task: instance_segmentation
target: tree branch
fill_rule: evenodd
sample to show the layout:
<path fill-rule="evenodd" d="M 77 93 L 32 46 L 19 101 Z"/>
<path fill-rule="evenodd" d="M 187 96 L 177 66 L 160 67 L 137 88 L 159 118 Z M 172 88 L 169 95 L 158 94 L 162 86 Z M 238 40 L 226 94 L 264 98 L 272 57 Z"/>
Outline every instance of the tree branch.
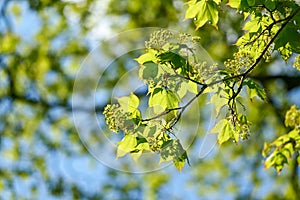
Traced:
<path fill-rule="evenodd" d="M 196 99 L 202 94 L 207 87 L 210 87 L 222 82 L 235 79 L 240 78 L 240 83 L 236 91 L 237 92 L 233 91 L 233 95 L 230 99 L 230 101 L 236 98 L 241 91 L 243 87 L 243 83 L 246 78 L 259 64 L 262 60 L 265 54 L 281 32 L 294 16 L 300 11 L 300 7 L 299 6 L 291 15 L 284 19 L 279 22 L 281 22 L 285 21 L 269 42 L 265 47 L 259 56 L 255 61 L 245 72 L 232 76 L 217 80 L 207 84 L 203 83 L 200 83 L 194 80 L 193 82 L 197 83 L 197 84 L 202 86 L 202 87 L 198 94 L 194 97 L 185 105 L 181 107 L 171 109 L 167 109 L 167 110 L 154 117 L 142 120 L 143 121 L 150 121 L 166 115 L 172 111 L 177 110 L 181 110 L 181 111 L 175 119 L 170 125 L 170 129 L 178 122 L 181 117 L 182 114 L 187 107 Z M 186 77 L 180 77 L 187 80 L 192 81 L 190 78 Z M 279 21 L 276 22 L 277 24 Z M 177 73 L 176 74 L 178 77 Z"/>
<path fill-rule="evenodd" d="M 266 82 L 273 80 L 282 80 L 285 84 L 288 91 L 289 91 L 297 87 L 300 87 L 300 77 L 295 76 L 281 75 L 275 75 L 273 76 L 251 76 L 251 78 L 257 80 L 261 82 L 265 85 Z"/>

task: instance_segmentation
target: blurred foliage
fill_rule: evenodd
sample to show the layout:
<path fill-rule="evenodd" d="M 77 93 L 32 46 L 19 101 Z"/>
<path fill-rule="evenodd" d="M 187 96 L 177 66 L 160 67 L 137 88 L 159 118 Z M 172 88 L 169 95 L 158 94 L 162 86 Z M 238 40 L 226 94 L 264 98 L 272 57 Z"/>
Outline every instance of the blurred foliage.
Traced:
<path fill-rule="evenodd" d="M 80 140 L 72 122 L 72 113 L 71 96 L 76 73 L 83 59 L 92 48 L 89 37 L 100 21 L 95 17 L 99 13 L 105 13 L 106 17 L 112 21 L 109 28 L 113 31 L 118 31 L 142 27 L 169 27 L 176 30 L 190 32 L 196 28 L 190 20 L 183 21 L 188 6 L 178 0 L 168 1 L 149 0 L 141 1 L 135 0 L 109 1 L 108 9 L 98 10 L 102 1 L 86 0 L 66 0 L 62 1 L 36 0 L 21 1 L 13 0 L 2 0 L 0 5 L 0 158 L 0 199 L 7 199 L 123 199 L 155 199 L 170 198 L 174 199 L 191 198 L 218 199 L 222 198 L 233 199 L 297 199 L 299 188 L 299 167 L 293 162 L 278 176 L 276 172 L 263 170 L 261 163 L 263 159 L 260 154 L 264 141 L 273 141 L 281 134 L 290 131 L 284 124 L 284 114 L 292 103 L 300 106 L 298 101 L 294 103 L 292 96 L 299 96 L 299 73 L 291 67 L 277 67 L 290 64 L 278 61 L 279 55 L 273 55 L 268 63 L 263 63 L 252 77 L 265 87 L 268 104 L 255 99 L 243 102 L 246 107 L 247 119 L 252 122 L 251 130 L 255 132 L 247 142 L 243 142 L 238 145 L 222 145 L 220 152 L 216 149 L 203 159 L 199 159 L 198 150 L 205 132 L 209 110 L 206 102 L 210 99 L 208 95 L 198 101 L 200 129 L 197 133 L 197 139 L 187 151 L 196 152 L 189 167 L 183 168 L 180 174 L 168 168 L 159 172 L 142 175 L 128 174 L 105 168 L 100 164 L 96 164 L 96 170 L 85 160 L 93 160 Z M 217 62 L 221 63 L 231 57 L 237 48 L 234 44 L 243 33 L 242 22 L 244 16 L 225 6 L 226 2 L 221 1 L 218 23 L 218 30 L 206 23 L 194 34 L 201 37 L 200 43 Z M 117 72 L 107 72 L 103 87 L 111 93 L 112 87 L 118 80 L 118 76 L 127 70 L 125 62 L 126 56 L 115 63 L 118 67 Z M 103 54 L 113 56 L 115 53 L 113 47 L 103 43 Z M 96 143 L 103 143 L 102 137 L 89 139 Z M 76 170 L 72 163 L 79 159 L 80 167 Z M 185 122 L 186 130 L 193 126 L 192 122 Z M 97 111 L 103 111 L 103 105 L 97 105 Z M 101 170 L 101 176 L 97 177 L 91 173 L 95 173 Z M 126 43 L 126 37 L 121 45 L 135 45 Z M 109 102 L 109 94 L 104 101 Z M 92 111 L 78 108 L 88 113 Z M 127 55 L 132 59 L 138 56 Z M 96 180 L 90 182 L 91 177 Z M 71 175 L 67 173 L 73 170 Z M 282 49 L 281 53 L 287 52 Z M 280 43 L 285 44 L 284 40 Z"/>

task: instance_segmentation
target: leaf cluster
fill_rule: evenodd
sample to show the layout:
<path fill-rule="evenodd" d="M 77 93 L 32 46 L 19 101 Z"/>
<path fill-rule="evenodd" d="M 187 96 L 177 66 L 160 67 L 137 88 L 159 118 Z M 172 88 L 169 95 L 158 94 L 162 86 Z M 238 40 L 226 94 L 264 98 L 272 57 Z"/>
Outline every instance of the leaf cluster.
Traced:
<path fill-rule="evenodd" d="M 299 38 L 299 24 L 300 8 L 294 1 L 230 1 L 225 5 L 220 1 L 210 0 L 192 0 L 187 2 L 188 8 L 186 12 L 185 19 L 193 18 L 197 29 L 208 23 L 218 28 L 220 7 L 224 6 L 231 7 L 244 16 L 244 33 L 235 44 L 239 49 L 233 56 L 224 63 L 224 67 L 216 65 L 208 66 L 206 62 L 200 61 L 196 52 L 197 39 L 187 34 L 181 34 L 177 35 L 166 30 L 155 32 L 145 44 L 146 52 L 134 60 L 140 64 L 139 77 L 148 85 L 148 107 L 144 115 L 138 109 L 138 99 L 134 94 L 118 99 L 118 105 L 107 106 L 105 113 L 107 122 L 112 130 L 116 132 L 122 130 L 125 136 L 118 146 L 118 156 L 122 156 L 126 153 L 135 153 L 149 150 L 160 154 L 161 160 L 166 161 L 172 160 L 177 168 L 181 170 L 187 157 L 186 151 L 182 147 L 173 130 L 185 109 L 204 93 L 208 93 L 212 95 L 210 102 L 215 105 L 215 113 L 218 118 L 222 112 L 226 115 L 212 128 L 211 133 L 218 133 L 218 139 L 219 145 L 230 140 L 236 143 L 240 140 L 248 139 L 250 135 L 250 122 L 244 112 L 246 109 L 241 100 L 246 97 L 240 92 L 247 90 L 250 101 L 257 97 L 265 101 L 267 100 L 265 89 L 248 76 L 262 61 L 269 62 L 272 58 L 272 54 L 277 50 L 283 59 L 287 61 L 293 53 L 299 53 L 299 45 L 296 38 Z M 184 104 L 183 100 L 189 94 L 195 95 Z M 125 149 L 124 153 L 119 154 L 119 149 Z M 298 56 L 294 65 L 298 67 Z M 268 166 L 274 165 L 269 162 Z M 139 147 L 142 143 L 143 148 Z"/>
<path fill-rule="evenodd" d="M 279 137 L 274 141 L 269 143 L 265 143 L 263 151 L 263 156 L 266 157 L 265 164 L 265 168 L 274 167 L 279 174 L 283 168 L 285 164 L 288 164 L 293 155 L 297 155 L 298 165 L 300 165 L 300 158 L 299 154 L 300 150 L 300 111 L 294 104 L 287 112 L 285 118 L 285 125 L 293 129 L 291 131 Z"/>

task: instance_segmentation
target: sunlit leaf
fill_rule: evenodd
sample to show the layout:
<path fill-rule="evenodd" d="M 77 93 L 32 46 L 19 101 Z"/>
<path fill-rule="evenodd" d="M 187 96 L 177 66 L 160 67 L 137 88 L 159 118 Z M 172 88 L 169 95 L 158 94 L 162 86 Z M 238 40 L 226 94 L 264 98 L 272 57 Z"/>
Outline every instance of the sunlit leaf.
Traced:
<path fill-rule="evenodd" d="M 156 88 L 152 94 L 151 95 L 149 99 L 149 106 L 152 107 L 159 105 L 163 109 L 172 108 L 176 108 L 178 105 L 179 100 L 177 96 L 172 91 L 163 89 L 164 88 Z"/>
<path fill-rule="evenodd" d="M 226 4 L 232 7 L 233 8 L 239 8 L 240 4 L 241 4 L 241 0 L 228 0 L 230 1 Z"/>
<path fill-rule="evenodd" d="M 226 99 L 227 94 L 226 96 L 225 92 L 221 92 L 219 95 L 219 93 L 215 93 L 212 97 L 210 101 L 211 104 L 214 104 L 216 115 L 220 115 L 219 114 L 222 108 L 228 104 L 228 99 Z"/>
<path fill-rule="evenodd" d="M 263 100 L 265 101 L 266 99 L 266 94 L 264 89 L 259 85 L 250 79 L 246 79 L 248 80 L 245 80 L 243 84 L 247 86 L 248 88 L 248 92 L 250 99 L 252 99 L 257 96 L 258 97 Z"/>
<path fill-rule="evenodd" d="M 161 152 L 161 162 L 164 162 L 173 160 L 173 163 L 180 172 L 183 167 L 187 158 L 187 156 L 186 152 L 183 148 L 179 141 L 180 140 L 168 140 L 163 144 Z"/>
<path fill-rule="evenodd" d="M 139 103 L 139 99 L 135 94 L 131 93 L 129 96 L 125 96 L 117 99 L 119 104 L 120 104 L 121 108 L 126 112 L 132 112 L 136 111 L 137 107 L 138 109 Z"/>
<path fill-rule="evenodd" d="M 212 0 L 208 0 L 204 1 L 205 0 L 201 1 L 197 1 L 199 2 L 193 1 L 191 1 L 188 3 L 189 7 L 186 12 L 185 17 L 185 19 L 194 18 L 194 21 L 197 29 L 201 27 L 206 23 L 208 22 L 217 28 L 217 24 L 219 19 L 218 12 L 218 6 L 216 2 Z"/>
<path fill-rule="evenodd" d="M 118 143 L 117 154 L 117 158 L 125 156 L 126 154 L 134 150 L 135 150 L 135 149 L 137 145 L 137 138 L 133 135 L 128 134 L 126 135 L 125 135 L 123 139 L 119 142 Z"/>
<path fill-rule="evenodd" d="M 144 54 L 143 54 L 139 57 L 135 59 L 138 63 L 142 65 L 147 62 L 155 62 L 157 59 L 155 53 L 156 55 L 156 51 L 152 50 L 148 50 L 148 52 Z"/>
<path fill-rule="evenodd" d="M 152 79 L 152 80 L 157 77 L 158 73 L 158 65 L 152 62 L 147 62 L 143 64 L 140 69 L 140 78 L 144 80 Z"/>
<path fill-rule="evenodd" d="M 238 142 L 239 138 L 238 132 L 234 130 L 234 127 L 231 122 L 226 119 L 222 119 L 211 129 L 210 133 L 217 133 L 218 135 L 218 142 L 220 145 L 225 142 L 231 139 L 235 140 L 235 142 Z"/>

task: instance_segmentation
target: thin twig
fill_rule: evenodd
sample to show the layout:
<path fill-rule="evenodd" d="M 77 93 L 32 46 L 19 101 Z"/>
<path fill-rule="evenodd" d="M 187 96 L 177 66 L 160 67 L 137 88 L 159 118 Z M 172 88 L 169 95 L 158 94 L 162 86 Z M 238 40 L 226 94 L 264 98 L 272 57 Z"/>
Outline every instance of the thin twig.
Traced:
<path fill-rule="evenodd" d="M 207 84 L 196 82 L 198 81 L 192 81 L 194 82 L 202 86 L 201 90 L 187 103 L 183 106 L 175 108 L 169 109 L 165 111 L 154 117 L 142 120 L 143 122 L 148 121 L 152 121 L 150 120 L 156 119 L 169 113 L 172 111 L 177 110 L 182 110 L 171 125 L 170 128 L 171 128 L 178 122 L 181 117 L 182 114 L 187 107 L 196 99 L 202 94 L 207 87 L 210 87 L 222 82 L 235 79 L 241 77 L 240 83 L 238 88 L 237 90 L 230 99 L 232 99 L 236 98 L 239 93 L 241 92 L 243 85 L 243 83 L 246 78 L 254 69 L 261 61 L 271 45 L 272 45 L 275 40 L 285 27 L 296 14 L 300 11 L 300 7 L 299 6 L 291 15 L 286 18 L 282 20 L 278 20 L 277 23 L 286 20 L 282 25 L 280 28 L 265 47 L 260 55 L 250 67 L 249 69 L 242 73 L 229 77 L 217 80 Z M 181 77 L 183 78 L 191 81 L 193 80 L 192 79 L 185 77 Z"/>
<path fill-rule="evenodd" d="M 199 92 L 183 106 L 175 108 L 168 109 L 161 113 L 156 116 L 149 118 L 141 120 L 143 122 L 145 122 L 153 120 L 158 119 L 158 118 L 168 114 L 173 111 L 180 110 L 181 110 L 182 113 L 195 99 L 196 99 L 202 94 L 207 87 L 206 85 L 204 86 L 203 86 Z M 181 115 L 180 113 L 178 116 Z M 179 120 L 178 118 L 177 122 Z"/>
<path fill-rule="evenodd" d="M 169 114 L 170 112 L 182 109 L 182 107 L 178 107 L 176 108 L 168 109 L 161 113 L 156 116 L 149 118 L 140 120 L 143 122 L 145 122 L 149 121 L 154 120 L 165 115 Z"/>

